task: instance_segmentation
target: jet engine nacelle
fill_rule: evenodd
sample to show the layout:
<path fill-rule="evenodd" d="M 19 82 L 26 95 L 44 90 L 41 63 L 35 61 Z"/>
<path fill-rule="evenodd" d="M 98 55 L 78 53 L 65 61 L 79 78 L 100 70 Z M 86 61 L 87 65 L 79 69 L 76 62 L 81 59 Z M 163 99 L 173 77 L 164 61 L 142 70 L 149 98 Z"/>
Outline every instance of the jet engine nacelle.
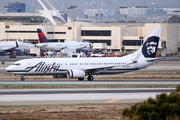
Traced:
<path fill-rule="evenodd" d="M 52 75 L 53 78 L 67 78 L 67 76 L 65 75 Z"/>
<path fill-rule="evenodd" d="M 84 78 L 85 77 L 85 73 L 84 70 L 68 70 L 67 73 L 67 77 L 70 78 Z"/>

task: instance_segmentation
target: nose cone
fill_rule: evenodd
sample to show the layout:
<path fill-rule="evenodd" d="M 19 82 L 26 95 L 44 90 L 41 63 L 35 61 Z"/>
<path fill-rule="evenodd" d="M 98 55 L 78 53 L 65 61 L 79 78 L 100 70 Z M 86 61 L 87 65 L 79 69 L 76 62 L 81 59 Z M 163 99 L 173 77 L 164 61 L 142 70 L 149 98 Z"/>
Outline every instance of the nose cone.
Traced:
<path fill-rule="evenodd" d="M 11 72 L 12 68 L 11 70 L 11 66 L 8 66 L 6 69 L 7 72 Z"/>

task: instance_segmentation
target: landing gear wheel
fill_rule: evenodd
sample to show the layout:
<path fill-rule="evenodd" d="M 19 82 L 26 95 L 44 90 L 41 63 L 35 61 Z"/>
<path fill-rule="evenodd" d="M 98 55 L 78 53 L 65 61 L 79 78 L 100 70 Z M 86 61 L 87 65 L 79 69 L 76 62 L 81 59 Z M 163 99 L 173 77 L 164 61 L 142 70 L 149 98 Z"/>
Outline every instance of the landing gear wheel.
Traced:
<path fill-rule="evenodd" d="M 26 79 L 23 77 L 21 77 L 21 81 L 24 81 Z"/>
<path fill-rule="evenodd" d="M 88 76 L 88 80 L 91 81 L 95 80 L 94 79 L 94 77 L 92 76 Z"/>
<path fill-rule="evenodd" d="M 83 78 L 78 78 L 79 81 L 83 81 L 85 79 Z"/>

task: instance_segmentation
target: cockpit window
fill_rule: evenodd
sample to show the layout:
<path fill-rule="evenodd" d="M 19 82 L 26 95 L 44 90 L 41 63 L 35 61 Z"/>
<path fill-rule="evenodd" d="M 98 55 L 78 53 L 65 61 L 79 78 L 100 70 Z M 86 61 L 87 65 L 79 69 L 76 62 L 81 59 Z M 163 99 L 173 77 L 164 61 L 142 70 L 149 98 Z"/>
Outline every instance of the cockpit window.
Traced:
<path fill-rule="evenodd" d="M 22 64 L 19 63 L 15 63 L 12 65 L 18 66 Z"/>

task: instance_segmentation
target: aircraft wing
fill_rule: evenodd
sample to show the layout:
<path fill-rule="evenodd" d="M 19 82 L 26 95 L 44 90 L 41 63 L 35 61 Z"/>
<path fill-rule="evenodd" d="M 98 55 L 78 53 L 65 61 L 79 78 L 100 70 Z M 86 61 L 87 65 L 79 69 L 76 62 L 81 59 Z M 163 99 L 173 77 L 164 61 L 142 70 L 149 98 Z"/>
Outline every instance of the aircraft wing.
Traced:
<path fill-rule="evenodd" d="M 101 69 L 105 69 L 115 67 L 118 65 L 106 65 L 108 66 L 97 67 L 93 67 L 84 69 L 85 71 L 89 71 Z"/>
<path fill-rule="evenodd" d="M 60 50 L 66 49 L 68 47 L 62 47 Z"/>
<path fill-rule="evenodd" d="M 84 47 L 78 48 L 76 48 L 76 51 L 80 51 L 79 52 L 83 49 L 87 47 L 85 45 Z"/>
<path fill-rule="evenodd" d="M 18 48 L 16 47 L 8 47 L 4 49 L 1 50 L 4 51 L 14 51 L 15 48 Z"/>

